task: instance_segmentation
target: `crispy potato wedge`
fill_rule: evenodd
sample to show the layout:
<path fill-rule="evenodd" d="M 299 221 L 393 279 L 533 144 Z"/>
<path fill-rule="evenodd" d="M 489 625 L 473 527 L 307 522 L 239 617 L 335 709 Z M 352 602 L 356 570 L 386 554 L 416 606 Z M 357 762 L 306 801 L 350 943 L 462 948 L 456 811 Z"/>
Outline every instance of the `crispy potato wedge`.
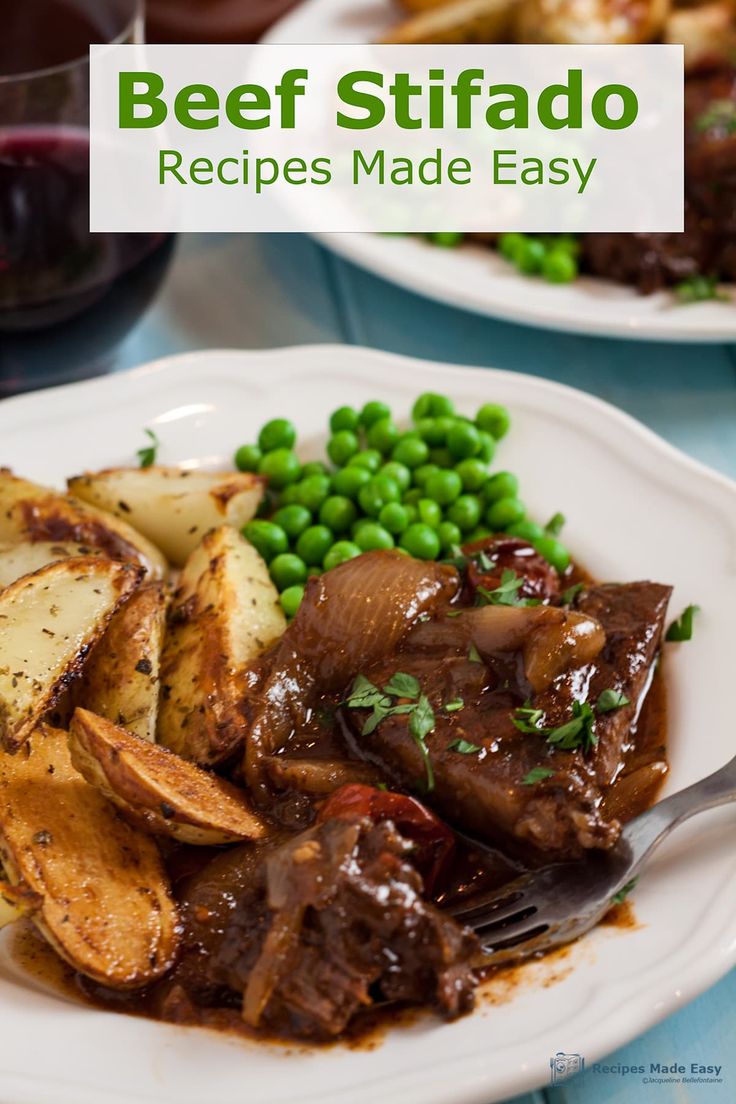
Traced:
<path fill-rule="evenodd" d="M 263 838 L 270 832 L 267 824 L 249 805 L 244 793 L 231 784 L 179 757 L 163 747 L 149 744 L 107 720 L 83 709 L 77 709 L 72 719 L 69 735 L 69 746 L 73 764 L 83 777 L 132 819 L 150 832 L 195 845 L 218 845 Z"/>
<path fill-rule="evenodd" d="M 24 543 L 18 544 L 0 544 L 0 590 L 23 576 L 37 571 L 51 563 L 79 556 L 102 555 L 100 551 L 88 545 L 48 542 Z"/>
<path fill-rule="evenodd" d="M 535 44 L 624 45 L 651 42 L 660 35 L 670 8 L 670 0 L 524 0 L 515 10 L 513 37 L 518 42 Z"/>
<path fill-rule="evenodd" d="M 158 742 L 198 765 L 211 766 L 228 757 L 243 742 L 245 723 L 240 709 L 248 667 L 284 630 L 286 622 L 267 567 L 254 548 L 233 528 L 224 526 L 209 533 L 185 565 L 172 603 L 161 665 L 161 692 L 157 733 Z"/>
<path fill-rule="evenodd" d="M 731 0 L 715 0 L 693 7 L 680 8 L 671 12 L 665 23 L 663 38 L 664 43 L 684 45 L 685 67 L 687 72 L 717 63 L 729 63 L 736 54 L 736 4 Z"/>
<path fill-rule="evenodd" d="M 154 583 L 140 587 L 113 616 L 104 635 L 91 654 L 79 683 L 74 689 L 74 699 L 77 704 L 127 729 L 142 739 L 154 742 L 158 709 L 160 664 L 163 645 L 168 597 L 163 584 Z"/>
<path fill-rule="evenodd" d="M 37 911 L 42 903 L 42 898 L 23 884 L 15 886 L 5 881 L 0 881 L 0 930 L 14 922 Z"/>
<path fill-rule="evenodd" d="M 126 990 L 143 986 L 161 976 L 172 965 L 179 943 L 178 916 L 158 848 L 149 836 L 125 822 L 110 803 L 73 769 L 65 731 L 39 726 L 19 756 L 0 755 L 0 855 L 10 882 L 24 884 L 41 898 L 40 907 L 32 919 L 59 954 L 79 972 L 107 986 Z"/>
<path fill-rule="evenodd" d="M 435 5 L 392 28 L 380 41 L 387 44 L 458 44 L 508 42 L 508 35 L 519 0 L 456 0 L 450 4 Z"/>
<path fill-rule="evenodd" d="M 121 564 L 99 557 L 81 557 L 57 562 L 18 580 L 0 593 L 0 738 L 7 751 L 16 751 L 30 735 L 38 722 L 57 702 L 73 677 L 79 673 L 91 648 L 103 634 L 112 615 L 139 584 L 144 569 L 130 564 Z"/>
<path fill-rule="evenodd" d="M 126 520 L 162 550 L 171 563 L 181 567 L 208 531 L 226 524 L 241 529 L 255 514 L 265 490 L 264 478 L 249 473 L 189 471 L 176 468 L 151 467 L 111 469 L 79 476 L 68 480 L 69 491 L 84 501 Z"/>
<path fill-rule="evenodd" d="M 15 476 L 7 469 L 0 469 L 0 541 L 15 544 L 26 542 L 55 542 L 88 545 L 116 561 L 140 563 L 152 578 L 164 578 L 169 567 L 162 553 L 148 540 L 127 523 L 112 515 L 57 492 Z"/>

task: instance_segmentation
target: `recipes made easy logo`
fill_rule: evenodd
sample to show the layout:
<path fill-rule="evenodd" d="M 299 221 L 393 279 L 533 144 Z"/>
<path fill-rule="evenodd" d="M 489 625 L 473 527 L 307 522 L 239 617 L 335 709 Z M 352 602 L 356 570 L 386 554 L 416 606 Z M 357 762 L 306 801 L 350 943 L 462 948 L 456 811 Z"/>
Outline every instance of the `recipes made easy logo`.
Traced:
<path fill-rule="evenodd" d="M 584 1058 L 579 1054 L 559 1051 L 549 1060 L 550 1070 L 550 1083 L 554 1085 L 562 1083 L 583 1072 L 593 1075 L 621 1078 L 635 1077 L 644 1084 L 723 1084 L 724 1063 L 694 1061 L 669 1063 L 656 1061 L 639 1064 L 634 1064 L 595 1062 L 586 1067 Z"/>
<path fill-rule="evenodd" d="M 122 232 L 155 230 L 432 232 L 437 231 L 673 231 L 683 228 L 682 59 L 679 47 L 496 46 L 126 47 L 92 48 L 92 229 Z"/>

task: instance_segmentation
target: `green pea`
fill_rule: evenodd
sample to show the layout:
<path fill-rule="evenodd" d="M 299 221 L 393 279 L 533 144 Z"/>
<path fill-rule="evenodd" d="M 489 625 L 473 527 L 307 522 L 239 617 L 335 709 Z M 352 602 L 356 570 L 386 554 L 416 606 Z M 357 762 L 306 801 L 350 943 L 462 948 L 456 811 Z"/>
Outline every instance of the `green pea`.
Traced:
<path fill-rule="evenodd" d="M 408 490 L 411 484 L 412 477 L 411 472 L 407 466 L 400 462 L 395 460 L 391 460 L 382 466 L 378 474 L 386 476 L 394 480 L 398 485 L 402 492 Z"/>
<path fill-rule="evenodd" d="M 546 253 L 546 245 L 538 238 L 527 237 L 524 242 L 518 249 L 514 260 L 517 267 L 523 274 L 536 274 L 541 271 Z"/>
<path fill-rule="evenodd" d="M 461 232 L 443 231 L 445 232 L 435 232 L 430 235 L 433 244 L 446 248 L 454 248 L 463 242 L 465 235 Z"/>
<path fill-rule="evenodd" d="M 320 508 L 319 517 L 320 523 L 331 529 L 333 533 L 339 534 L 349 530 L 356 517 L 357 512 L 355 504 L 345 496 L 335 495 L 327 498 Z"/>
<path fill-rule="evenodd" d="M 301 473 L 301 465 L 296 453 L 287 448 L 278 448 L 266 453 L 262 458 L 259 465 L 259 473 L 267 478 L 270 484 L 277 488 L 282 488 L 298 480 Z"/>
<path fill-rule="evenodd" d="M 379 451 L 372 449 L 365 449 L 352 456 L 347 465 L 365 468 L 372 473 L 376 473 L 383 462 L 383 457 Z"/>
<path fill-rule="evenodd" d="M 335 434 L 341 431 L 347 430 L 355 432 L 359 428 L 360 422 L 360 417 L 357 411 L 353 408 L 349 406 L 342 406 L 333 412 L 330 418 L 329 424 L 331 432 Z"/>
<path fill-rule="evenodd" d="M 412 418 L 415 423 L 420 419 L 426 417 L 452 416 L 455 412 L 454 405 L 450 399 L 437 393 L 427 392 L 418 397 L 412 409 Z"/>
<path fill-rule="evenodd" d="M 256 445 L 244 445 L 239 448 L 235 454 L 235 465 L 240 472 L 254 472 L 258 471 L 259 464 L 262 458 L 262 450 Z"/>
<path fill-rule="evenodd" d="M 479 523 L 481 515 L 481 505 L 479 500 L 475 495 L 464 494 L 459 496 L 449 508 L 447 513 L 448 519 L 464 532 L 472 531 Z"/>
<path fill-rule="evenodd" d="M 569 552 L 565 546 L 556 538 L 545 535 L 538 538 L 533 542 L 536 550 L 561 574 L 565 572 L 569 566 L 571 561 L 571 557 Z"/>
<path fill-rule="evenodd" d="M 314 475 L 302 480 L 298 485 L 298 492 L 297 501 L 308 509 L 314 514 L 318 512 L 322 504 L 329 495 L 331 483 L 329 476 Z"/>
<path fill-rule="evenodd" d="M 289 542 L 286 532 L 278 525 L 270 521 L 259 519 L 254 519 L 246 524 L 242 531 L 243 535 L 253 546 L 263 558 L 268 563 L 278 555 L 287 551 Z"/>
<path fill-rule="evenodd" d="M 388 503 L 381 510 L 378 516 L 378 520 L 381 526 L 385 528 L 389 533 L 395 536 L 401 533 L 408 527 L 410 520 L 408 512 L 405 506 L 399 503 Z"/>
<path fill-rule="evenodd" d="M 498 531 L 505 530 L 510 526 L 524 519 L 527 509 L 521 501 L 513 497 L 504 497 L 494 502 L 488 507 L 485 517 L 486 522 L 491 529 Z"/>
<path fill-rule="evenodd" d="M 312 519 L 310 511 L 302 505 L 294 503 L 282 506 L 273 516 L 272 521 L 283 529 L 291 540 L 296 540 L 304 530 L 310 526 Z"/>
<path fill-rule="evenodd" d="M 279 497 L 280 504 L 283 506 L 288 506 L 298 503 L 298 483 L 292 483 L 281 490 Z M 273 508 L 272 506 L 264 516 L 268 516 Z"/>
<path fill-rule="evenodd" d="M 379 401 L 373 401 L 365 404 L 359 416 L 360 424 L 367 430 L 376 422 L 384 418 L 390 418 L 391 414 L 390 408 L 384 403 Z"/>
<path fill-rule="evenodd" d="M 292 586 L 304 583 L 307 577 L 307 566 L 303 559 L 295 554 L 287 552 L 279 555 L 270 562 L 270 572 L 272 580 L 279 591 L 285 590 Z"/>
<path fill-rule="evenodd" d="M 417 503 L 418 516 L 419 521 L 433 528 L 437 528 L 442 520 L 442 512 L 438 503 L 430 498 L 420 498 Z"/>
<path fill-rule="evenodd" d="M 359 442 L 358 438 L 354 432 L 350 430 L 341 430 L 334 434 L 330 439 L 327 445 L 327 453 L 334 464 L 340 467 L 346 465 L 351 458 L 359 451 Z"/>
<path fill-rule="evenodd" d="M 358 493 L 371 479 L 371 472 L 363 467 L 349 466 L 336 471 L 332 478 L 332 488 L 338 494 L 353 499 L 357 499 Z"/>
<path fill-rule="evenodd" d="M 454 467 L 455 459 L 451 454 L 447 447 L 432 448 L 429 453 L 429 460 L 441 469 L 445 469 Z"/>
<path fill-rule="evenodd" d="M 496 473 L 489 478 L 483 490 L 483 496 L 487 502 L 491 503 L 503 498 L 513 498 L 518 494 L 519 486 L 519 479 L 511 472 L 502 471 Z"/>
<path fill-rule="evenodd" d="M 414 470 L 413 475 L 413 480 L 417 487 L 423 488 L 430 477 L 440 470 L 436 464 L 427 463 L 422 465 Z"/>
<path fill-rule="evenodd" d="M 566 249 L 555 247 L 546 254 L 542 264 L 542 275 L 548 282 L 561 284 L 573 282 L 578 276 L 578 265 L 576 259 Z"/>
<path fill-rule="evenodd" d="M 543 526 L 528 519 L 526 519 L 509 526 L 507 532 L 511 535 L 519 538 L 533 544 L 540 538 L 546 535 Z"/>
<path fill-rule="evenodd" d="M 314 525 L 304 531 L 298 539 L 296 546 L 296 552 L 309 566 L 321 565 L 334 540 L 334 536 L 330 529 L 323 525 Z"/>
<path fill-rule="evenodd" d="M 418 520 L 418 510 L 416 505 L 412 503 L 405 503 L 404 506 L 407 516 L 407 528 Z"/>
<path fill-rule="evenodd" d="M 399 440 L 399 431 L 390 416 L 381 418 L 372 423 L 367 432 L 367 441 L 369 446 L 385 455 L 389 454 Z"/>
<path fill-rule="evenodd" d="M 462 488 L 461 478 L 453 469 L 438 471 L 430 476 L 425 485 L 425 491 L 428 497 L 433 499 L 442 506 L 448 506 L 460 495 Z"/>
<path fill-rule="evenodd" d="M 493 436 L 487 432 L 483 430 L 479 431 L 480 443 L 480 450 L 477 457 L 488 466 L 493 459 L 496 451 L 496 442 Z"/>
<path fill-rule="evenodd" d="M 285 418 L 278 418 L 270 421 L 264 425 L 259 434 L 258 444 L 264 453 L 282 449 L 291 450 L 295 444 L 297 437 L 295 426 Z"/>
<path fill-rule="evenodd" d="M 461 479 L 463 490 L 467 492 L 477 492 L 481 490 L 488 480 L 488 473 L 485 465 L 483 461 L 477 458 L 468 458 L 460 461 L 456 466 L 455 469 Z"/>
<path fill-rule="evenodd" d="M 355 536 L 355 542 L 362 551 L 382 550 L 393 548 L 395 543 L 392 534 L 381 525 L 375 522 L 367 521 Z"/>
<path fill-rule="evenodd" d="M 399 486 L 393 479 L 382 475 L 376 475 L 359 491 L 358 500 L 361 508 L 364 512 L 372 517 L 377 517 L 384 506 L 389 503 L 400 501 L 401 493 Z"/>
<path fill-rule="evenodd" d="M 427 443 L 419 437 L 405 434 L 396 444 L 392 452 L 392 459 L 410 469 L 415 470 L 426 463 L 429 455 L 429 448 Z"/>
<path fill-rule="evenodd" d="M 462 536 L 460 528 L 453 522 L 448 520 L 443 520 L 437 528 L 437 532 L 440 542 L 441 551 L 445 553 L 460 545 L 462 541 Z"/>
<path fill-rule="evenodd" d="M 512 263 L 516 263 L 516 259 L 526 240 L 526 235 L 522 233 L 511 232 L 500 235 L 498 243 L 499 250 L 504 257 Z"/>
<path fill-rule="evenodd" d="M 447 437 L 447 447 L 454 460 L 458 461 L 474 456 L 479 452 L 481 444 L 478 429 L 470 423 L 458 420 L 451 429 Z"/>
<path fill-rule="evenodd" d="M 490 529 L 484 526 L 478 526 L 469 533 L 464 535 L 463 540 L 463 544 L 469 544 L 484 540 L 485 540 L 493 535 Z"/>
<path fill-rule="evenodd" d="M 324 570 L 328 571 L 351 559 L 355 558 L 361 554 L 361 549 L 357 544 L 351 541 L 343 540 L 335 543 L 326 554 L 323 564 Z"/>
<path fill-rule="evenodd" d="M 304 597 L 305 589 L 303 585 L 293 585 L 284 590 L 280 596 L 280 600 L 282 608 L 287 618 L 291 620 L 296 614 Z"/>
<path fill-rule="evenodd" d="M 440 553 L 440 540 L 438 534 L 433 528 L 421 522 L 417 522 L 409 526 L 400 539 L 400 546 L 413 557 L 424 560 L 435 560 Z"/>
<path fill-rule="evenodd" d="M 478 428 L 490 434 L 497 441 L 503 438 L 509 431 L 511 424 L 511 416 L 507 408 L 499 404 L 486 403 L 478 411 L 476 417 L 476 424 Z"/>
<path fill-rule="evenodd" d="M 329 471 L 326 465 L 321 461 L 311 461 L 304 464 L 302 468 L 302 479 L 312 475 L 329 475 Z"/>
<path fill-rule="evenodd" d="M 419 487 L 413 487 L 404 493 L 402 501 L 405 505 L 412 505 L 416 506 L 419 501 L 424 495 L 423 489 Z"/>
<path fill-rule="evenodd" d="M 422 439 L 431 447 L 437 447 L 445 445 L 447 440 L 448 435 L 455 422 L 454 418 L 447 416 L 441 417 L 429 417 L 421 419 L 417 424 L 417 431 Z"/>

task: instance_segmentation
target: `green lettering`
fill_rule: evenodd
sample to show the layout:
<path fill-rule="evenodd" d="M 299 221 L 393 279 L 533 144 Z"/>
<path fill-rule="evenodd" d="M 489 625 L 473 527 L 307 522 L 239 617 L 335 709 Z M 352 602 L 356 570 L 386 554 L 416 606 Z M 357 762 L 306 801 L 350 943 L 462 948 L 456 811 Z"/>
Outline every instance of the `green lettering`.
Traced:
<path fill-rule="evenodd" d="M 358 89 L 356 85 L 363 82 L 383 89 L 384 79 L 381 73 L 370 71 L 358 71 L 345 75 L 339 80 L 337 90 L 340 101 L 345 105 L 365 112 L 364 116 L 357 118 L 337 111 L 337 125 L 342 128 L 357 130 L 370 129 L 379 125 L 385 117 L 385 106 L 381 98 L 371 93 Z"/>
<path fill-rule="evenodd" d="M 149 72 L 138 73 L 132 72 L 120 72 L 119 77 L 119 129 L 154 128 L 162 124 L 167 116 L 167 106 L 160 96 L 164 88 L 164 81 L 158 74 Z M 141 117 L 136 114 L 136 107 L 146 107 L 150 110 L 147 115 Z M 145 84 L 145 90 L 136 92 L 136 87 L 141 84 Z"/>
<path fill-rule="evenodd" d="M 267 128 L 270 123 L 270 116 L 271 100 L 268 91 L 260 85 L 240 85 L 232 90 L 227 97 L 225 107 L 226 116 L 232 125 L 244 130 L 257 130 Z M 255 118 L 249 118 L 246 113 L 255 111 L 266 112 Z"/>
<path fill-rule="evenodd" d="M 174 113 L 179 123 L 189 129 L 200 130 L 212 129 L 218 127 L 219 96 L 215 89 L 208 85 L 196 84 L 183 87 L 175 98 L 174 107 Z M 196 111 L 210 111 L 215 113 L 204 119 L 195 118 L 192 112 Z"/>
<path fill-rule="evenodd" d="M 594 119 L 599 126 L 609 130 L 618 130 L 630 127 L 638 116 L 638 99 L 635 92 L 628 86 L 617 84 L 603 86 L 592 96 L 591 111 Z M 619 96 L 622 102 L 622 113 L 618 119 L 612 119 L 608 113 L 608 99 L 613 96 Z"/>
<path fill-rule="evenodd" d="M 576 129 L 582 129 L 582 69 L 570 69 L 568 73 L 568 79 L 567 84 L 553 84 L 542 90 L 539 97 L 537 110 L 540 121 L 547 129 L 556 130 L 565 128 Z M 564 98 L 567 102 L 567 111 L 565 115 L 556 116 L 553 109 L 556 98 Z"/>

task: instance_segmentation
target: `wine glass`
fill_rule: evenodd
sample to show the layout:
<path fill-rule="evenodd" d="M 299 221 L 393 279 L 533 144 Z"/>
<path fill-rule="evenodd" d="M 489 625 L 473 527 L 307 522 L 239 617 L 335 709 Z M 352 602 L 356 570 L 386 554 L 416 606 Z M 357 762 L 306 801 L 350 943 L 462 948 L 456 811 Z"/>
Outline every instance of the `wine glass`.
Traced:
<path fill-rule="evenodd" d="M 161 283 L 171 255 L 172 239 L 164 234 L 91 234 L 89 228 L 89 43 L 130 43 L 143 41 L 143 0 L 22 0 L 4 13 L 0 52 L 0 395 L 99 373 L 110 364 L 115 347 L 146 308 Z"/>

